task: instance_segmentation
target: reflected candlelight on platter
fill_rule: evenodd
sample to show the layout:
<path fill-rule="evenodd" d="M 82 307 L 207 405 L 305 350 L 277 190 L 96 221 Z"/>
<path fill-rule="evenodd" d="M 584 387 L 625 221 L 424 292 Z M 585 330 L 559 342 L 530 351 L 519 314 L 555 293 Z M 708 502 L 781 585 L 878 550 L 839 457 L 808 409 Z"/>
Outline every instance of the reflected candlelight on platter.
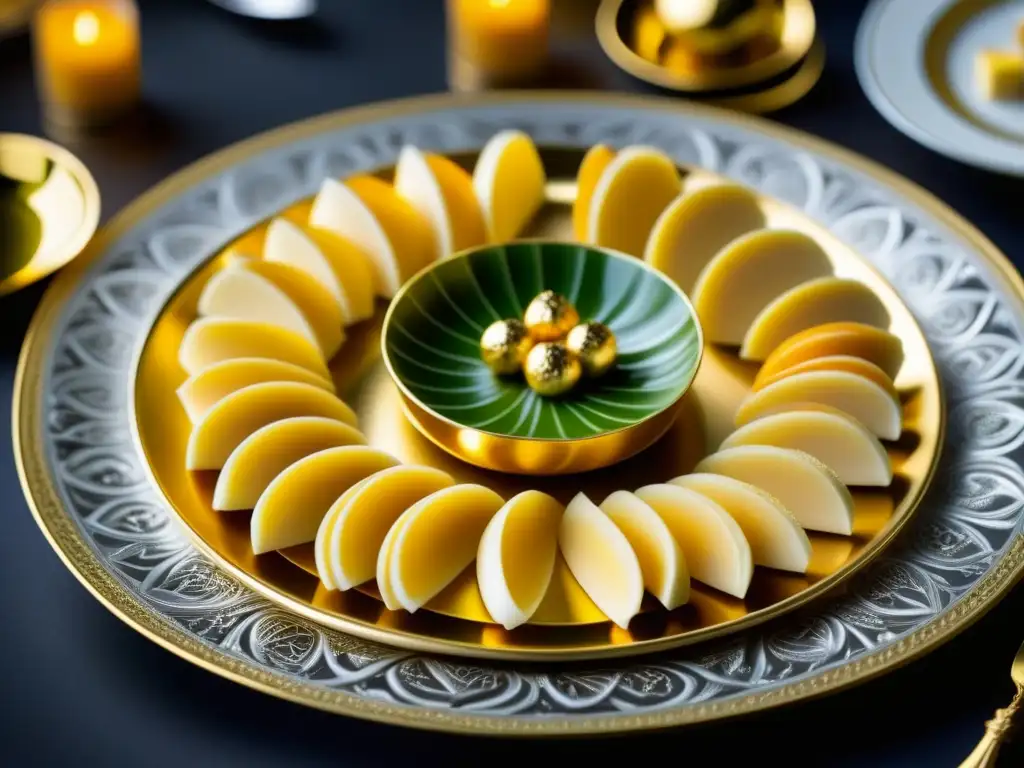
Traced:
<path fill-rule="evenodd" d="M 525 80 L 540 72 L 547 60 L 550 11 L 550 0 L 448 0 L 450 46 L 454 54 L 479 71 L 480 75 L 497 82 L 511 82 Z"/>
<path fill-rule="evenodd" d="M 34 24 L 34 41 L 37 78 L 47 119 L 61 125 L 77 127 L 94 127 L 110 123 L 131 110 L 138 103 L 141 80 L 140 43 L 137 8 L 133 0 L 47 0 L 38 10 Z"/>

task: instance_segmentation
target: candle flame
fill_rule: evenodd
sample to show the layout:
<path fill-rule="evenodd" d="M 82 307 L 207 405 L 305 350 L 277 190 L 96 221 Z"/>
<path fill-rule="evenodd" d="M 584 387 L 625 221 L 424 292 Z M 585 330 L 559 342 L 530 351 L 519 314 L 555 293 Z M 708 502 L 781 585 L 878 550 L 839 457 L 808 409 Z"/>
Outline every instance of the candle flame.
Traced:
<path fill-rule="evenodd" d="M 489 0 L 489 4 L 493 7 L 498 8 L 506 7 L 510 4 L 511 0 Z"/>
<path fill-rule="evenodd" d="M 98 16 L 91 11 L 82 11 L 76 15 L 73 24 L 73 37 L 76 43 L 82 46 L 89 46 L 94 44 L 98 40 L 100 28 Z"/>

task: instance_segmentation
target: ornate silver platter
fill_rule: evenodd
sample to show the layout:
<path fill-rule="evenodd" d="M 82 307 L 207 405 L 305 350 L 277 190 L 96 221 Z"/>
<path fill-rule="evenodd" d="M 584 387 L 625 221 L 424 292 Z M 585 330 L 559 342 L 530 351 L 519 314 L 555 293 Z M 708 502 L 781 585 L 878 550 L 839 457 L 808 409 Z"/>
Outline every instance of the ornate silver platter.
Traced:
<path fill-rule="evenodd" d="M 824 142 L 750 118 L 648 98 L 532 92 L 463 99 L 439 96 L 350 110 L 287 127 L 226 150 L 179 173 L 129 206 L 52 286 L 34 319 L 21 359 L 14 403 L 15 447 L 25 492 L 45 534 L 69 567 L 103 603 L 142 633 L 197 664 L 269 693 L 337 712 L 425 728 L 508 734 L 553 734 L 626 731 L 707 720 L 760 710 L 853 684 L 902 664 L 955 635 L 1000 599 L 1024 571 L 1024 345 L 1024 285 L 1007 261 L 983 236 L 939 202 L 903 179 Z M 925 328 L 949 401 L 949 436 L 938 477 L 909 531 L 839 595 L 743 634 L 660 655 L 606 665 L 502 666 L 401 652 L 320 628 L 265 601 L 218 570 L 193 548 L 149 484 L 128 408 L 129 375 L 152 322 L 181 281 L 203 260 L 258 221 L 316 190 L 324 176 L 346 175 L 392 163 L 403 143 L 448 152 L 476 149 L 499 128 L 520 127 L 541 143 L 585 147 L 596 143 L 657 145 L 683 163 L 701 165 L 797 205 L 869 258 L 890 280 Z"/>

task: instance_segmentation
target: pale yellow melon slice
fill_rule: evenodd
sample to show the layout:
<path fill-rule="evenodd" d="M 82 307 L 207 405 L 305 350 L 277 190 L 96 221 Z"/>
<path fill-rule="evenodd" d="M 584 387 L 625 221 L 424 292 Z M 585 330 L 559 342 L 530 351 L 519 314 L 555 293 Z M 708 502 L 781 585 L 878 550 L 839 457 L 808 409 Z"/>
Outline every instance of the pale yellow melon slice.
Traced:
<path fill-rule="evenodd" d="M 587 242 L 589 214 L 593 193 L 601 176 L 616 154 L 615 150 L 603 144 L 598 144 L 591 147 L 584 156 L 577 173 L 577 190 L 572 209 L 572 217 L 573 229 L 576 239 L 582 242 Z"/>
<path fill-rule="evenodd" d="M 722 449 L 745 445 L 768 445 L 799 450 L 811 455 L 829 467 L 844 484 L 858 486 L 888 486 L 892 480 L 892 469 L 887 451 L 874 434 L 856 420 L 840 412 L 795 410 L 772 414 L 754 420 L 736 430 L 721 445 Z"/>
<path fill-rule="evenodd" d="M 634 146 L 620 151 L 602 173 L 593 193 L 588 214 L 586 242 L 610 248 L 641 258 L 653 226 L 663 211 L 680 192 L 682 187 L 679 172 L 672 160 L 654 147 Z"/>
<path fill-rule="evenodd" d="M 783 378 L 796 374 L 815 371 L 841 371 L 861 375 L 879 385 L 895 399 L 900 398 L 891 378 L 878 365 L 865 359 L 849 355 L 831 355 L 810 359 L 790 366 L 767 378 L 755 380 L 752 389 L 756 391 Z"/>
<path fill-rule="evenodd" d="M 399 604 L 409 612 L 415 612 L 440 592 L 475 559 L 481 538 L 490 520 L 504 504 L 504 500 L 492 490 L 479 485 L 462 484 L 440 490 L 422 499 L 407 509 L 395 524 L 397 528 L 387 563 L 389 586 Z"/>
<path fill-rule="evenodd" d="M 782 343 L 799 332 L 831 322 L 853 322 L 884 329 L 890 324 L 890 317 L 885 305 L 869 287 L 859 281 L 843 278 L 825 277 L 808 281 L 780 295 L 757 314 L 742 341 L 739 357 L 749 360 L 764 361 Z"/>
<path fill-rule="evenodd" d="M 180 366 L 191 376 L 211 366 L 229 359 L 246 358 L 258 358 L 275 360 L 299 366 L 325 379 L 330 379 L 330 373 L 322 354 L 318 347 L 300 335 L 268 323 L 222 318 L 206 317 L 195 320 L 187 327 L 180 344 L 178 357 Z"/>
<path fill-rule="evenodd" d="M 785 377 L 748 395 L 741 404 L 736 414 L 735 420 L 737 427 L 769 414 L 790 410 L 794 404 L 808 402 L 831 406 L 853 417 L 878 437 L 885 440 L 897 440 L 902 432 L 902 415 L 900 402 L 876 383 L 860 375 L 843 371 L 812 371 Z"/>
<path fill-rule="evenodd" d="M 873 363 L 883 370 L 889 378 L 894 380 L 903 363 L 904 355 L 901 339 L 888 331 L 859 323 L 840 322 L 825 324 L 808 329 L 788 338 L 774 350 L 761 367 L 754 381 L 754 388 L 762 387 L 766 380 L 793 366 L 818 358 L 830 356 L 854 356 Z"/>
<path fill-rule="evenodd" d="M 695 473 L 672 479 L 669 483 L 697 492 L 719 504 L 738 524 L 749 544 L 754 564 L 789 571 L 803 573 L 807 571 L 811 555 L 811 544 L 806 533 L 794 517 L 776 498 L 759 488 L 727 476 L 705 473 Z"/>
<path fill-rule="evenodd" d="M 637 489 L 636 496 L 651 506 L 666 524 L 683 551 L 691 577 L 721 591 L 742 599 L 747 592 L 753 573 L 753 561 L 750 545 L 736 521 L 717 503 L 697 492 L 676 485 L 656 484 Z"/>
<path fill-rule="evenodd" d="M 395 540 L 399 531 L 401 516 L 388 530 L 377 556 L 376 565 L 376 585 L 382 600 L 388 610 L 397 611 L 402 607 L 391 585 L 390 576 L 390 562 Z"/>
<path fill-rule="evenodd" d="M 280 289 L 270 281 L 253 272 L 240 268 L 237 263 L 216 273 L 206 283 L 198 299 L 197 311 L 200 316 L 220 317 L 269 323 L 298 334 L 315 344 L 320 343 L 314 330 L 298 306 Z M 328 357 L 330 353 L 321 346 L 321 350 Z"/>
<path fill-rule="evenodd" d="M 562 517 L 559 533 L 559 547 L 566 563 L 578 583 L 599 609 L 615 624 L 625 629 L 633 617 L 639 612 L 644 590 L 644 579 L 639 560 L 623 531 L 584 494 L 579 492 L 571 501 Z"/>
<path fill-rule="evenodd" d="M 332 573 L 328 550 L 330 545 L 331 532 L 337 519 L 339 513 L 367 482 L 382 473 L 378 472 L 365 478 L 352 486 L 337 499 L 324 516 L 318 528 L 314 544 L 314 558 L 318 576 L 327 591 L 337 591 L 339 587 Z M 379 548 L 369 554 L 374 563 L 379 555 Z M 383 473 L 397 468 L 393 467 L 388 470 L 382 470 Z"/>
<path fill-rule="evenodd" d="M 254 553 L 260 554 L 314 541 L 322 519 L 335 501 L 351 487 L 374 473 L 398 465 L 398 460 L 383 451 L 366 446 L 349 445 L 329 448 L 307 456 L 290 465 L 273 480 L 260 497 L 253 511 L 250 524 L 251 542 Z"/>
<path fill-rule="evenodd" d="M 445 157 L 424 153 L 415 147 L 406 145 L 400 152 L 396 167 L 394 184 L 396 191 L 410 203 L 430 224 L 434 232 L 435 250 L 439 258 L 446 258 L 461 250 L 485 243 L 488 239 L 482 210 L 474 192 L 472 179 L 466 171 Z"/>
<path fill-rule="evenodd" d="M 734 240 L 713 257 L 698 277 L 691 296 L 707 339 L 714 343 L 733 345 L 741 344 L 758 315 L 781 295 L 808 281 L 832 274 L 832 266 L 826 253 L 814 239 L 798 231 L 786 230 L 757 230 Z"/>
<path fill-rule="evenodd" d="M 225 396 L 250 385 L 274 381 L 293 381 L 317 386 L 330 392 L 335 392 L 333 382 L 295 364 L 263 358 L 231 358 L 209 366 L 187 379 L 177 390 L 177 394 L 190 420 L 195 424 L 206 411 Z"/>
<path fill-rule="evenodd" d="M 477 161 L 473 175 L 474 190 L 482 208 L 490 240 L 499 243 L 509 242 L 517 237 L 529 223 L 544 202 L 546 175 L 539 153 L 531 138 L 520 130 L 505 130 L 497 133 L 485 145 Z"/>
<path fill-rule="evenodd" d="M 549 495 L 537 491 L 527 490 L 510 499 L 490 521 L 480 540 L 477 554 L 476 573 L 481 596 L 488 612 L 495 621 L 509 630 L 527 622 L 534 614 L 544 598 L 552 577 L 558 548 L 558 533 L 564 507 Z"/>
<path fill-rule="evenodd" d="M 347 590 L 375 577 L 377 560 L 386 535 L 394 523 L 407 509 L 431 494 L 454 485 L 454 479 L 445 472 L 425 466 L 405 465 L 378 472 L 333 505 L 320 528 L 316 542 L 316 556 L 322 581 L 331 589 Z"/>
<path fill-rule="evenodd" d="M 685 557 L 680 546 L 663 520 L 650 506 L 628 491 L 617 491 L 608 496 L 600 506 L 627 538 L 639 561 L 646 590 L 656 597 L 669 611 L 689 601 L 690 579 Z"/>
<path fill-rule="evenodd" d="M 373 314 L 373 276 L 367 257 L 354 246 L 336 238 L 330 251 L 322 246 L 324 235 L 316 236 L 317 230 L 304 230 L 290 220 L 278 217 L 271 222 L 266 233 L 263 255 L 265 261 L 288 265 L 307 274 L 320 284 L 331 296 L 339 311 L 344 325 L 350 325 L 366 319 Z"/>
<path fill-rule="evenodd" d="M 645 246 L 644 258 L 649 264 L 667 275 L 685 292 L 691 294 L 701 272 L 717 253 L 739 237 L 765 226 L 765 218 L 756 195 L 742 186 L 730 184 L 717 184 L 685 193 L 672 202 L 657 219 Z"/>
<path fill-rule="evenodd" d="M 250 434 L 229 455 L 217 480 L 212 505 L 215 510 L 241 510 L 254 508 L 260 496 L 278 474 L 301 458 L 328 448 L 350 445 L 365 445 L 366 438 L 350 424 L 330 418 L 310 416 L 301 416 L 274 421 Z"/>
<path fill-rule="evenodd" d="M 221 469 L 230 455 L 248 436 L 270 423 L 299 416 L 317 416 L 338 420 L 356 428 L 358 419 L 350 407 L 335 395 L 317 386 L 294 382 L 269 382 L 252 385 L 232 393 L 213 406 L 193 428 L 189 438 L 186 454 L 186 468 L 190 470 Z"/>
<path fill-rule="evenodd" d="M 386 181 L 372 176 L 355 176 L 346 180 L 346 184 L 374 214 L 389 239 L 398 262 L 401 285 L 435 259 L 433 232 L 428 221 Z"/>
<path fill-rule="evenodd" d="M 715 452 L 698 463 L 694 472 L 723 475 L 754 485 L 777 499 L 805 529 L 847 535 L 851 534 L 854 503 L 848 490 L 828 467 L 802 451 L 770 446 L 740 446 Z"/>
<path fill-rule="evenodd" d="M 306 272 L 288 264 L 258 259 L 245 258 L 234 262 L 245 270 L 258 275 L 272 283 L 287 295 L 302 312 L 312 328 L 325 357 L 329 360 L 342 345 L 345 339 L 344 327 L 345 321 L 340 309 L 333 300 L 331 293 Z"/>

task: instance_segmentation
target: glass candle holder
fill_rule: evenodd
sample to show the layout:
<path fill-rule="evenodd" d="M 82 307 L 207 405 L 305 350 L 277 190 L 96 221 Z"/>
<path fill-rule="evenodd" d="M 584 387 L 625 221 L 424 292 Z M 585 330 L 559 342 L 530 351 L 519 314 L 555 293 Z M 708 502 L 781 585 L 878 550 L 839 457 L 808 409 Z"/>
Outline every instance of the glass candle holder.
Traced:
<path fill-rule="evenodd" d="M 141 84 L 141 51 L 137 5 L 133 0 L 45 0 L 37 10 L 33 24 L 33 39 L 37 83 L 46 121 L 63 127 L 90 128 L 108 125 L 134 108 L 139 100 Z"/>
<path fill-rule="evenodd" d="M 495 85 L 512 85 L 530 80 L 542 71 L 547 61 L 550 18 L 550 0 L 448 0 L 448 22 L 450 55 L 458 60 L 459 65 L 472 68 L 479 79 Z"/>

